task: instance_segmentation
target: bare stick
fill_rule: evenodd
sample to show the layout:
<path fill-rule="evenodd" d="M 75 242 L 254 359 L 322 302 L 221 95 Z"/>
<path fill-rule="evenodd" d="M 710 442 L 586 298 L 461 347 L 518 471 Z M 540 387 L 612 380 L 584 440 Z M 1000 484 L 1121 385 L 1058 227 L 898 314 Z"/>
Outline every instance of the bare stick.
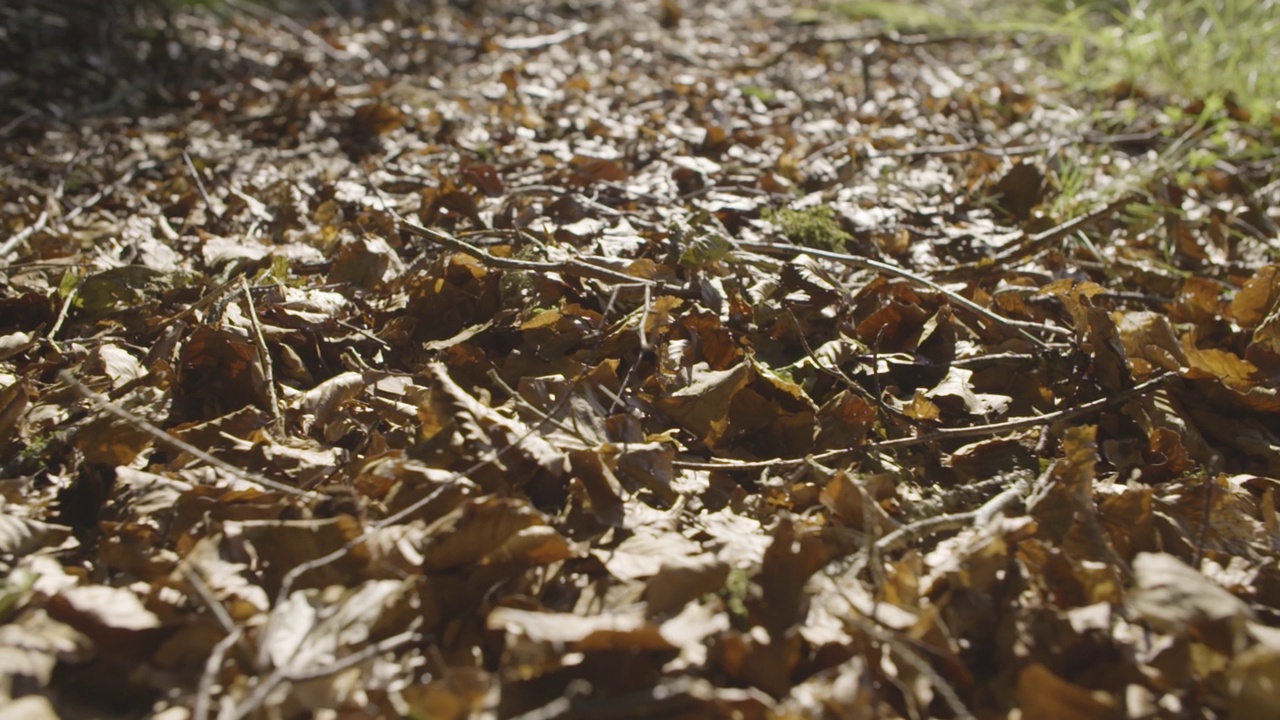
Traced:
<path fill-rule="evenodd" d="M 898 528 L 880 538 L 874 544 L 877 553 L 892 552 L 901 549 L 911 543 L 936 534 L 986 525 L 998 514 L 1005 511 L 1024 499 L 1030 491 L 1030 484 L 1024 479 L 1016 481 L 1013 486 L 996 495 L 977 509 L 966 512 L 948 514 L 924 519 Z"/>
<path fill-rule="evenodd" d="M 593 446 L 577 427 L 572 427 L 548 414 L 528 401 L 516 390 L 509 385 L 501 376 L 496 369 L 492 368 L 485 375 L 508 395 L 514 403 L 530 412 L 540 419 L 542 424 L 548 424 L 564 432 L 577 438 L 584 448 L 589 448 Z"/>
<path fill-rule="evenodd" d="M 209 291 L 198 300 L 186 308 L 164 319 L 162 325 L 168 325 L 212 304 L 234 285 L 239 282 L 239 278 L 233 278 L 222 283 Z"/>
<path fill-rule="evenodd" d="M 321 667 L 290 672 L 287 677 L 291 681 L 298 682 L 316 679 L 336 674 L 378 655 L 395 650 L 413 642 L 419 638 L 418 628 L 423 620 L 419 617 L 412 621 L 410 629 L 363 648 L 360 650 Z"/>
<path fill-rule="evenodd" d="M 757 470 L 776 467 L 802 464 L 813 460 L 821 462 L 858 451 L 880 451 L 931 443 L 940 441 L 987 436 L 1051 424 L 1055 422 L 1072 419 L 1123 403 L 1176 377 L 1178 373 L 1165 373 L 1114 395 L 1098 399 L 1073 407 L 1043 415 L 969 427 L 942 429 L 923 435 L 885 440 L 858 447 L 834 449 L 802 458 L 784 458 L 756 461 L 715 460 L 710 462 L 675 461 L 674 466 L 681 469 L 704 470 Z"/>
<path fill-rule="evenodd" d="M 922 657 L 904 641 L 899 639 L 869 620 L 860 617 L 855 604 L 848 596 L 844 589 L 837 588 L 852 610 L 844 619 L 866 634 L 890 647 L 898 657 L 924 677 L 928 679 L 932 687 L 950 706 L 956 717 L 966 720 L 973 720 L 977 717 L 970 712 L 953 687 Z"/>
<path fill-rule="evenodd" d="M 193 720 L 208 720 L 212 699 L 213 688 L 216 682 L 216 678 L 226 654 L 232 645 L 238 642 L 242 633 L 237 627 L 232 633 L 225 637 L 216 644 L 207 660 L 199 683 L 198 690 L 192 714 Z"/>
<path fill-rule="evenodd" d="M 202 180 L 188 153 L 184 149 L 182 156 L 186 167 L 196 184 L 199 192 L 209 212 L 221 219 L 220 215 L 215 208 Z"/>
<path fill-rule="evenodd" d="M 54 338 L 57 333 L 61 328 L 68 314 L 70 308 L 78 295 L 80 284 L 78 283 L 71 288 L 61 305 L 59 312 L 54 324 L 46 335 L 46 339 L 56 348 L 57 344 Z"/>
<path fill-rule="evenodd" d="M 279 436 L 284 434 L 284 426 L 277 394 L 273 371 L 273 362 L 264 338 L 253 301 L 247 279 L 242 275 L 239 280 L 246 305 L 246 311 L 252 330 L 258 355 L 262 366 L 272 421 L 272 429 Z"/>
<path fill-rule="evenodd" d="M 659 283 L 623 273 L 609 268 L 574 259 L 556 263 L 515 259 L 495 256 L 479 247 L 470 244 L 448 233 L 411 222 L 399 216 L 401 224 L 413 233 L 440 243 L 454 250 L 483 261 L 486 265 L 502 269 L 527 271 L 545 273 L 552 272 L 599 280 L 606 282 L 639 286 L 653 286 Z"/>
<path fill-rule="evenodd" d="M 1135 193 L 1128 193 L 1115 200 L 1084 214 L 1041 232 L 1025 237 L 1020 241 L 988 258 L 973 262 L 939 268 L 938 271 L 943 273 L 989 265 L 1000 265 L 1012 262 L 1035 253 L 1038 249 L 1058 244 L 1062 239 L 1075 233 L 1081 229 L 1113 214 L 1127 205 L 1139 200 L 1140 196 Z"/>
<path fill-rule="evenodd" d="M 49 213 L 46 207 L 39 215 L 34 223 L 17 232 L 0 246 L 0 262 L 7 261 L 14 250 L 28 239 L 45 228 L 49 219 Z"/>
<path fill-rule="evenodd" d="M 1047 348 L 1047 344 L 1031 333 L 1032 330 L 1063 335 L 1073 335 L 1072 329 L 1010 319 L 1003 316 L 956 293 L 918 274 L 896 265 L 872 259 L 844 253 L 800 246 L 765 243 L 742 242 L 737 244 L 743 250 L 767 254 L 793 256 L 802 254 L 835 261 L 851 266 L 875 271 L 900 278 L 935 291 L 945 296 L 954 303 L 996 324 L 1013 328 L 1026 339 L 1038 347 Z"/>
<path fill-rule="evenodd" d="M 219 624 L 226 631 L 228 637 L 235 638 L 234 642 L 242 654 L 243 658 L 251 660 L 255 657 L 255 653 L 246 640 L 221 602 L 215 597 L 198 570 L 190 565 L 189 559 L 184 559 L 178 568 L 191 585 L 197 596 L 203 601 Z"/>
<path fill-rule="evenodd" d="M 123 420 L 135 427 L 153 436 L 156 440 L 172 449 L 187 453 L 207 464 L 247 482 L 281 492 L 311 499 L 320 499 L 324 496 L 312 491 L 302 490 L 232 465 L 170 434 L 139 416 L 108 400 L 73 377 L 69 371 L 63 369 L 59 374 L 59 379 L 69 385 L 98 408 Z"/>

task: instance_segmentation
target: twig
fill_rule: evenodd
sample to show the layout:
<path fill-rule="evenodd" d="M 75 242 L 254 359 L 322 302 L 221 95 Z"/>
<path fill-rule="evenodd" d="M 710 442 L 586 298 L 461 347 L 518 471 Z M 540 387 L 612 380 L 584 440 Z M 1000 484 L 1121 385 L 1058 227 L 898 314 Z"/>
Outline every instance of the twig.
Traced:
<path fill-rule="evenodd" d="M 1032 484 L 1025 479 L 1019 479 L 1014 485 L 993 497 L 975 510 L 931 518 L 900 527 L 867 545 L 854 559 L 850 571 L 855 579 L 880 553 L 894 551 L 922 538 L 943 532 L 986 526 L 1000 513 L 1026 499 Z M 929 664 L 904 642 L 870 621 L 859 616 L 856 610 L 857 605 L 837 581 L 837 590 L 854 611 L 845 617 L 861 631 L 890 646 L 905 662 L 931 681 L 931 685 L 959 717 L 973 717 L 955 691 Z"/>
<path fill-rule="evenodd" d="M 1020 478 L 1010 487 L 990 499 L 977 509 L 967 512 L 947 514 L 923 519 L 897 528 L 874 542 L 869 542 L 853 556 L 848 573 L 854 578 L 859 577 L 864 569 L 870 568 L 874 579 L 884 573 L 879 564 L 881 554 L 900 550 L 913 543 L 941 533 L 984 527 L 990 523 L 997 515 L 1026 500 L 1032 489 L 1032 483 Z"/>
<path fill-rule="evenodd" d="M 246 304 L 246 311 L 251 327 L 258 355 L 263 368 L 264 382 L 266 386 L 267 400 L 269 404 L 273 431 L 279 436 L 284 434 L 283 421 L 274 378 L 272 358 L 270 354 L 260 325 L 248 282 L 245 276 L 241 275 L 239 279 L 241 288 Z"/>
<path fill-rule="evenodd" d="M 1032 254 L 1041 248 L 1057 244 L 1064 238 L 1077 232 L 1085 227 L 1113 214 L 1127 205 L 1141 199 L 1137 193 L 1129 193 L 1098 208 L 1044 231 L 1026 237 L 1009 248 L 1003 250 L 990 257 L 974 262 L 940 268 L 936 271 L 941 273 L 976 267 L 1007 264 Z"/>
<path fill-rule="evenodd" d="M 865 156 L 871 159 L 882 158 L 910 158 L 952 154 L 975 153 L 997 157 L 1011 157 L 1056 151 L 1069 145 L 1080 143 L 1099 145 L 1111 145 L 1154 140 L 1160 137 L 1156 132 L 1105 135 L 1086 133 L 1049 141 L 1024 145 L 1001 147 L 988 146 L 978 142 L 960 143 L 885 150 L 869 149 Z"/>
<path fill-rule="evenodd" d="M 556 273 L 599 280 L 613 284 L 665 288 L 665 284 L 648 280 L 577 259 L 554 263 L 524 260 L 496 256 L 451 234 L 411 222 L 391 206 L 366 171 L 366 181 L 378 197 L 383 208 L 405 228 L 416 235 L 436 241 L 452 249 L 482 261 L 489 267 L 503 269 L 544 273 Z"/>
<path fill-rule="evenodd" d="M 287 666 L 275 668 L 265 678 L 261 678 L 259 682 L 251 686 L 248 696 L 244 701 L 233 708 L 230 713 L 219 713 L 219 720 L 223 720 L 224 714 L 228 720 L 241 720 L 260 708 L 267 698 L 273 691 L 287 680 Z"/>
<path fill-rule="evenodd" d="M 63 215 L 60 220 L 64 223 L 73 219 L 102 200 L 109 193 L 131 181 L 143 164 L 140 163 L 127 171 L 104 189 L 98 191 Z M 45 229 L 50 219 L 48 208 L 45 207 L 32 225 L 26 227 L 16 233 L 0 246 L 0 262 L 7 261 L 16 248 L 35 234 Z M 65 185 L 60 185 L 55 193 L 51 195 L 51 199 L 60 199 Z"/>
<path fill-rule="evenodd" d="M 570 426 L 564 422 L 553 417 L 527 400 L 515 389 L 510 386 L 501 376 L 496 368 L 491 368 L 485 375 L 509 396 L 513 402 L 539 418 L 541 424 L 548 424 L 564 432 L 577 438 L 584 448 L 589 448 L 593 446 L 578 428 Z"/>
<path fill-rule="evenodd" d="M 904 47 L 920 47 L 931 45 L 959 43 L 985 39 L 982 34 L 930 36 L 923 34 L 902 35 L 895 31 L 872 33 L 860 33 L 823 37 L 817 34 L 796 40 L 780 51 L 760 61 L 743 63 L 739 66 L 745 70 L 757 70 L 771 67 L 779 62 L 787 55 L 801 48 L 812 45 L 819 46 L 829 44 L 850 44 L 863 43 L 869 45 L 880 43 Z"/>
<path fill-rule="evenodd" d="M 936 534 L 969 528 L 986 526 L 997 515 L 1025 499 L 1030 490 L 1030 484 L 1024 479 L 1019 479 L 1010 487 L 990 499 L 977 509 L 966 512 L 949 514 L 928 518 L 897 528 L 881 537 L 874 544 L 877 553 L 892 552 L 903 548 L 911 543 Z"/>
<path fill-rule="evenodd" d="M 1091 479 L 1079 493 L 1078 500 L 1086 532 L 1106 559 L 1108 567 L 1115 575 L 1121 585 L 1130 584 L 1133 579 L 1132 568 L 1116 550 L 1100 520 L 1098 506 L 1093 497 L 1093 480 Z"/>
<path fill-rule="evenodd" d="M 321 667 L 288 673 L 287 679 L 293 682 L 313 680 L 332 675 L 354 666 L 377 655 L 395 650 L 420 638 L 418 630 L 422 622 L 422 617 L 417 617 L 412 622 L 409 630 L 387 638 L 376 643 Z"/>
<path fill-rule="evenodd" d="M 1201 527 L 1197 537 L 1196 552 L 1191 566 L 1199 571 L 1203 562 L 1209 529 L 1212 518 L 1212 504 L 1215 482 L 1212 477 L 1205 475 L 1205 484 L 1204 510 L 1201 520 Z"/>
<path fill-rule="evenodd" d="M 1056 422 L 1073 419 L 1102 409 L 1123 403 L 1175 377 L 1177 373 L 1166 373 L 1150 379 L 1117 394 L 1087 402 L 1077 406 L 1034 417 L 1019 418 L 1003 422 L 968 427 L 943 429 L 919 436 L 898 438 L 869 443 L 861 447 L 836 449 L 800 458 L 785 458 L 757 461 L 737 461 L 725 459 L 709 462 L 675 461 L 674 466 L 680 469 L 703 470 L 756 470 L 801 464 L 814 460 L 821 462 L 844 455 L 860 451 L 880 451 L 950 440 L 986 436 L 1047 425 Z"/>
<path fill-rule="evenodd" d="M 349 541 L 342 547 L 327 554 L 304 562 L 290 569 L 282 578 L 276 601 L 277 606 L 291 592 L 293 584 L 305 573 L 341 559 L 354 548 L 366 542 L 376 533 L 407 518 L 435 501 L 452 486 L 451 481 L 443 483 L 425 496 L 388 516 L 370 524 L 363 533 Z M 496 462 L 527 439 L 538 434 L 539 427 L 535 424 L 506 445 L 489 450 L 470 466 L 453 474 L 453 480 L 467 477 Z M 573 393 L 566 391 L 553 407 L 545 413 L 549 416 L 555 416 L 568 402 Z M 587 371 L 583 371 L 576 376 L 571 385 L 581 381 Z M 439 372 L 448 373 L 442 366 Z"/>
<path fill-rule="evenodd" d="M 957 718 L 968 720 L 975 720 L 976 716 L 970 712 L 953 687 L 922 657 L 906 643 L 872 622 L 859 616 L 854 601 L 848 597 L 847 591 L 837 585 L 837 590 L 851 609 L 844 619 L 855 626 L 862 632 L 886 645 L 892 650 L 907 664 L 928 680 L 933 690 L 945 700 Z"/>
<path fill-rule="evenodd" d="M 210 710 L 212 702 L 212 694 L 217 675 L 228 651 L 232 645 L 238 642 L 242 633 L 241 629 L 236 629 L 217 643 L 205 663 L 205 667 L 200 680 L 192 714 L 193 720 L 208 720 Z"/>
<path fill-rule="evenodd" d="M 74 302 L 79 292 L 80 284 L 78 283 L 69 290 L 66 298 L 64 298 L 54 323 L 46 335 L 46 339 L 56 348 L 58 347 L 55 338 L 55 336 L 62 326 L 66 319 L 70 308 Z"/>
<path fill-rule="evenodd" d="M 590 25 L 584 22 L 578 22 L 565 29 L 555 33 L 528 37 L 500 38 L 495 41 L 496 45 L 502 49 L 514 51 L 528 51 L 544 49 L 564 42 L 585 33 L 590 29 Z"/>
<path fill-rule="evenodd" d="M 73 377 L 69 371 L 63 369 L 59 374 L 60 380 L 69 385 L 98 408 L 123 420 L 152 436 L 161 443 L 181 452 L 187 453 L 201 461 L 247 482 L 281 492 L 311 499 L 321 499 L 323 496 L 316 492 L 299 489 L 232 465 L 170 434 L 137 415 L 112 402 L 89 388 Z"/>
<path fill-rule="evenodd" d="M 47 224 L 50 217 L 47 206 L 42 211 L 35 222 L 19 231 L 12 236 L 0 246 L 0 262 L 6 262 L 15 249 L 35 234 L 43 230 Z"/>
<path fill-rule="evenodd" d="M 483 261 L 488 266 L 501 269 L 548 273 L 557 273 L 598 280 L 611 283 L 639 286 L 656 286 L 660 283 L 633 276 L 605 267 L 574 259 L 558 262 L 547 262 L 524 260 L 495 256 L 481 248 L 473 245 L 445 232 L 419 225 L 397 215 L 402 225 L 413 233 L 440 243 L 454 250 Z"/>
<path fill-rule="evenodd" d="M 214 215 L 218 220 L 221 220 L 221 214 L 214 206 L 211 198 L 207 191 L 203 181 L 193 163 L 188 153 L 184 150 L 182 155 L 186 168 L 195 182 L 208 211 Z"/>
<path fill-rule="evenodd" d="M 62 223 L 69 222 L 96 205 L 110 193 L 131 181 L 139 170 L 151 163 L 141 163 L 131 168 L 109 186 L 96 192 L 84 201 L 80 203 L 61 218 Z"/>
<path fill-rule="evenodd" d="M 2 127 L 0 127 L 0 137 L 8 137 L 15 129 L 28 120 L 36 115 L 36 111 L 32 109 L 27 109 L 21 114 Z"/>
<path fill-rule="evenodd" d="M 275 21 L 319 50 L 331 59 L 338 60 L 344 59 L 347 55 L 337 49 L 314 32 L 303 26 L 286 14 L 275 11 L 261 4 L 247 0 L 225 0 L 227 5 L 249 15 L 259 19 Z"/>
<path fill-rule="evenodd" d="M 223 605 L 218 601 L 197 569 L 192 566 L 188 558 L 182 561 L 179 566 L 180 571 L 226 633 L 228 637 L 233 638 L 244 659 L 251 661 L 255 657 L 255 653 L 246 640 Z"/>
<path fill-rule="evenodd" d="M 1073 335 L 1072 329 L 1010 319 L 976 303 L 920 275 L 893 264 L 850 254 L 801 246 L 764 243 L 742 242 L 737 246 L 746 251 L 768 254 L 790 256 L 802 254 L 835 261 L 851 266 L 875 271 L 900 278 L 935 291 L 945 296 L 954 303 L 996 324 L 1013 328 L 1026 339 L 1042 349 L 1048 345 L 1030 332 L 1034 330 L 1064 335 Z"/>
<path fill-rule="evenodd" d="M 239 278 L 232 278 L 209 290 L 199 299 L 184 309 L 164 319 L 161 325 L 167 326 L 217 301 L 227 291 L 239 282 Z"/>

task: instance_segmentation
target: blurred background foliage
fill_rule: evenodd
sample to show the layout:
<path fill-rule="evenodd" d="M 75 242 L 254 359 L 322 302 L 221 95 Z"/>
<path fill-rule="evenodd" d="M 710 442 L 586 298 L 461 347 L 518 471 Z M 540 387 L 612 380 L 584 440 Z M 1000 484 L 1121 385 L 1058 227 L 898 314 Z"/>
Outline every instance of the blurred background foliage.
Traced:
<path fill-rule="evenodd" d="M 213 57 L 190 42 L 190 29 L 181 22 L 199 16 L 246 21 L 283 20 L 299 28 L 326 16 L 358 21 L 406 15 L 434 4 L 407 0 L 7 0 L 0 2 L 0 119 L 35 113 L 61 115 L 132 113 L 148 106 L 167 106 L 184 102 L 189 91 L 231 75 L 233 58 L 226 53 Z"/>
<path fill-rule="evenodd" d="M 882 0 L 831 0 L 825 9 L 849 21 L 874 20 L 900 32 L 953 33 L 988 33 L 1016 39 L 1035 50 L 1026 55 L 1042 64 L 1030 70 L 1051 77 L 1067 88 L 1094 91 L 1110 89 L 1122 84 L 1140 91 L 1205 101 L 1210 108 L 1226 103 L 1247 109 L 1256 121 L 1268 123 L 1280 107 L 1280 41 L 1280 0 L 927 0 L 911 3 L 895 3 Z"/>
<path fill-rule="evenodd" d="M 1280 106 L 1280 11 L 1280 0 L 918 0 L 908 3 L 879 0 L 798 0 L 795 17 L 811 21 L 876 24 L 900 32 L 988 34 L 1015 40 L 1033 62 L 1028 72 L 1054 80 L 1069 89 L 1100 92 L 1124 84 L 1142 92 L 1174 94 L 1220 107 L 1224 102 L 1244 108 L 1258 121 L 1269 122 Z M 282 18 L 301 27 L 325 17 L 354 22 L 387 19 L 421 25 L 443 9 L 483 20 L 484 0 L 6 0 L 0 3 L 0 117 L 26 112 L 80 113 L 125 111 L 147 105 L 172 105 L 212 78 L 231 59 L 203 57 L 186 39 L 176 18 L 200 14 L 257 21 Z M 554 3 L 532 5 L 528 11 L 547 11 Z"/>

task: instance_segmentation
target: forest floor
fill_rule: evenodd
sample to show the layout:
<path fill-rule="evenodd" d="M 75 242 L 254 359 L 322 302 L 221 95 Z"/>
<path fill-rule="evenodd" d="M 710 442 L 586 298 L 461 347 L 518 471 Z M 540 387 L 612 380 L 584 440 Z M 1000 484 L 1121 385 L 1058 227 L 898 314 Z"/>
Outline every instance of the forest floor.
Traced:
<path fill-rule="evenodd" d="M 239 12 L 173 11 L 163 25 L 115 28 L 110 17 L 59 18 L 29 1 L 0 43 L 0 261 L 0 718 L 159 717 L 168 720 L 267 718 L 1254 718 L 1280 715 L 1280 283 L 1278 126 L 1229 96 L 1175 97 L 1132 82 L 1077 88 L 1047 70 L 1050 40 L 1025 32 L 898 30 L 861 16 L 758 0 L 700 2 L 444 5 L 415 18 L 299 20 L 238 2 Z"/>

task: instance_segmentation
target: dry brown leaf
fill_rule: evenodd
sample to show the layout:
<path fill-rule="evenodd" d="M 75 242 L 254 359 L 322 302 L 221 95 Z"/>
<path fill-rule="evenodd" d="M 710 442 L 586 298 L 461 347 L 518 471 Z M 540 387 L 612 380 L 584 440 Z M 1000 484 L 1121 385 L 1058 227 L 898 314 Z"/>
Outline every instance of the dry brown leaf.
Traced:
<path fill-rule="evenodd" d="M 926 397 L 936 402 L 959 403 L 965 412 L 982 417 L 988 417 L 1002 415 L 1013 399 L 1007 396 L 988 393 L 975 393 L 972 384 L 973 372 L 966 369 L 953 367 L 948 369 L 946 376 L 934 387 L 925 393 Z"/>
<path fill-rule="evenodd" d="M 55 547 L 71 536 L 71 528 L 12 515 L 0 505 L 0 553 L 17 557 L 29 554 L 43 548 Z"/>
<path fill-rule="evenodd" d="M 1240 289 L 1230 303 L 1229 310 L 1230 316 L 1244 328 L 1256 328 L 1273 311 L 1280 296 L 1280 265 L 1265 265 L 1258 269 Z"/>
<path fill-rule="evenodd" d="M 54 620 L 42 610 L 29 610 L 0 626 L 0 706 L 4 706 L 21 695 L 48 687 L 58 662 L 73 663 L 88 659 L 92 655 L 93 645 L 90 639 L 67 624 Z"/>
<path fill-rule="evenodd" d="M 1116 700 L 1102 693 L 1094 693 L 1063 679 L 1039 663 L 1031 663 L 1018 673 L 1016 694 L 1018 705 L 1025 717 L 1042 718 L 1046 720 L 1105 720 L 1111 718 L 1119 719 L 1124 716 Z"/>
<path fill-rule="evenodd" d="M 521 531 L 546 524 L 546 517 L 519 500 L 488 497 L 468 501 L 430 525 L 427 529 L 423 547 L 419 548 L 422 558 L 422 569 L 426 572 L 436 572 L 473 564 L 503 559 L 494 556 Z"/>
<path fill-rule="evenodd" d="M 1189 367 L 1185 374 L 1189 378 L 1207 378 L 1220 380 L 1228 388 L 1245 391 L 1253 388 L 1254 380 L 1258 373 L 1257 367 L 1231 352 L 1214 348 L 1202 349 L 1195 347 L 1193 338 L 1188 336 L 1184 338 L 1184 349 Z"/>
<path fill-rule="evenodd" d="M 0 709 L 0 720 L 60 720 L 60 717 L 48 699 L 39 695 L 27 695 L 11 702 Z"/>
<path fill-rule="evenodd" d="M 310 560 L 324 556 L 344 548 L 362 532 L 359 521 L 346 514 L 331 518 L 304 520 L 252 520 L 228 522 L 224 525 L 224 542 L 230 545 L 246 542 L 253 547 L 257 562 L 254 569 L 262 574 L 262 585 L 272 597 L 282 589 L 282 580 L 295 568 Z M 356 545 L 337 561 L 319 566 L 301 574 L 293 583 L 293 589 L 321 588 L 331 585 L 345 585 L 359 578 L 368 560 L 364 550 Z"/>
<path fill-rule="evenodd" d="M 619 482 L 607 465 L 601 459 L 599 452 L 591 450 L 579 450 L 568 453 L 570 470 L 575 478 L 581 483 L 590 500 L 591 511 L 600 522 L 608 526 L 621 527 L 625 518 L 625 507 Z"/>
<path fill-rule="evenodd" d="M 1244 648 L 1246 623 L 1251 619 L 1251 613 L 1243 602 L 1174 556 L 1166 553 L 1139 553 L 1132 563 L 1136 587 L 1129 595 L 1129 606 L 1156 631 L 1173 634 L 1189 634 L 1194 638 L 1224 652 L 1233 653 Z"/>
<path fill-rule="evenodd" d="M 490 613 L 486 621 L 487 628 L 516 635 L 528 641 L 558 643 L 580 651 L 613 649 L 626 650 L 631 652 L 676 649 L 662 635 L 658 626 L 648 622 L 642 612 L 601 614 L 585 617 L 562 613 L 536 612 L 504 607 L 499 607 Z"/>
<path fill-rule="evenodd" d="M 1150 374 L 1152 368 L 1159 368 L 1168 371 L 1178 371 L 1187 365 L 1185 353 L 1166 315 L 1153 312 L 1117 312 L 1112 315 L 1124 347 L 1126 359 L 1137 377 L 1144 377 Z M 1141 369 L 1135 364 L 1140 361 L 1146 362 L 1149 367 Z"/>

